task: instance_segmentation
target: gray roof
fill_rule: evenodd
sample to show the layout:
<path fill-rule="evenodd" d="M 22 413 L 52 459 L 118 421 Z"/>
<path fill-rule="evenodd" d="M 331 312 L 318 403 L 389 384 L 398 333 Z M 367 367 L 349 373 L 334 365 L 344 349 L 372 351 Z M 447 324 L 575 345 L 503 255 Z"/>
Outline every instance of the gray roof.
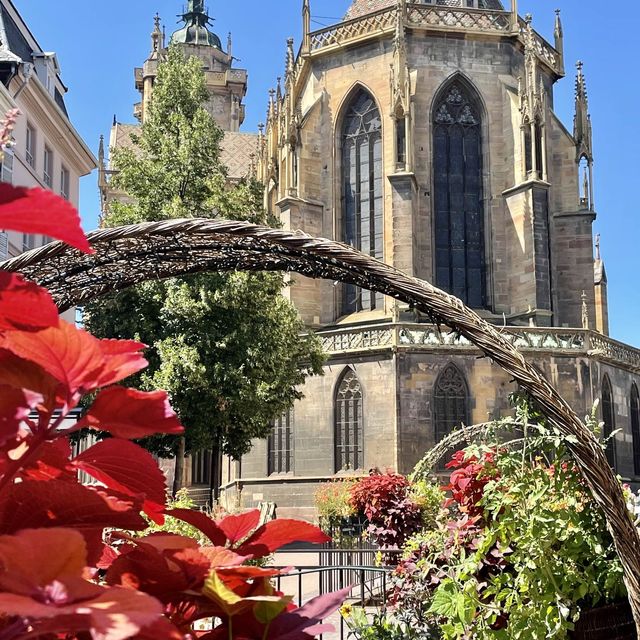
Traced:
<path fill-rule="evenodd" d="M 257 155 L 258 147 L 258 135 L 250 133 L 226 132 L 221 144 L 221 162 L 228 168 L 228 177 L 233 180 L 237 180 L 246 177 L 250 170 L 252 163 Z"/>
<path fill-rule="evenodd" d="M 24 32 L 25 28 L 28 32 L 28 26 L 24 22 L 21 27 L 13 18 L 5 5 L 7 3 L 13 6 L 10 0 L 6 0 L 0 3 L 0 63 L 4 62 L 17 63 L 23 62 L 34 63 L 34 54 L 42 54 L 43 52 L 41 48 L 34 49 L 30 43 Z M 56 88 L 53 98 L 58 106 L 68 118 L 68 115 L 63 94 Z M 32 33 L 29 33 L 33 39 Z"/>
<path fill-rule="evenodd" d="M 397 4 L 397 0 L 353 0 L 344 18 L 346 20 L 354 19 L 395 5 Z M 503 10 L 503 6 L 500 0 L 480 0 L 480 8 L 496 10 Z M 435 5 L 452 6 L 466 6 L 465 0 L 436 0 Z"/>
<path fill-rule="evenodd" d="M 252 163 L 257 155 L 258 145 L 258 135 L 253 133 L 225 132 L 220 147 L 220 161 L 228 169 L 228 178 L 235 181 L 244 178 L 249 174 Z M 114 147 L 136 150 L 136 146 L 132 139 L 131 134 L 140 134 L 141 126 L 137 124 L 128 124 L 116 123 Z"/>

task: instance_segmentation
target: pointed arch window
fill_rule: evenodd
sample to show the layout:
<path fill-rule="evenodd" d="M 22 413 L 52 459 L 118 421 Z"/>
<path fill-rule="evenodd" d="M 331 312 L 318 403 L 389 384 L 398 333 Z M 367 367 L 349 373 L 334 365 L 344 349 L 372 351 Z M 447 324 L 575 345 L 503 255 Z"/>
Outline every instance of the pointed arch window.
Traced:
<path fill-rule="evenodd" d="M 293 410 L 291 409 L 284 413 L 276 420 L 272 431 L 268 439 L 268 475 L 280 474 L 293 472 Z"/>
<path fill-rule="evenodd" d="M 605 453 L 609 463 L 613 468 L 615 464 L 615 445 L 614 440 L 611 435 L 615 429 L 615 408 L 613 399 L 613 395 L 611 383 L 609 377 L 605 375 L 602 384 L 602 419 L 604 424 L 603 429 L 603 438 L 607 441 Z"/>
<path fill-rule="evenodd" d="M 445 88 L 436 102 L 433 114 L 435 250 L 436 284 L 461 299 L 472 308 L 486 307 L 486 280 L 484 226 L 484 206 L 482 173 L 483 159 L 481 119 L 481 111 L 478 99 L 464 83 L 455 81 Z"/>
<path fill-rule="evenodd" d="M 630 412 L 632 437 L 634 472 L 635 476 L 640 476 L 640 396 L 637 385 L 633 383 L 631 391 L 630 406 Z"/>
<path fill-rule="evenodd" d="M 344 373 L 336 389 L 335 404 L 335 472 L 347 469 L 353 470 L 362 468 L 364 463 L 363 452 L 363 397 L 361 385 L 355 371 L 349 368 Z"/>
<path fill-rule="evenodd" d="M 383 172 L 382 149 L 382 123 L 380 113 L 372 96 L 362 88 L 355 94 L 346 111 L 341 132 L 342 160 L 342 241 L 361 251 L 379 259 L 383 259 Z M 343 285 L 342 290 L 342 314 L 372 310 L 382 307 L 382 296 L 353 285 Z"/>
<path fill-rule="evenodd" d="M 544 162 L 543 139 L 544 132 L 539 117 L 536 117 L 532 125 L 530 118 L 527 117 L 523 123 L 524 143 L 525 173 L 525 178 L 541 179 L 544 178 Z"/>
<path fill-rule="evenodd" d="M 455 365 L 449 364 L 438 377 L 435 385 L 434 396 L 434 423 L 436 444 L 458 427 L 469 422 L 469 397 L 467 384 L 463 375 Z"/>

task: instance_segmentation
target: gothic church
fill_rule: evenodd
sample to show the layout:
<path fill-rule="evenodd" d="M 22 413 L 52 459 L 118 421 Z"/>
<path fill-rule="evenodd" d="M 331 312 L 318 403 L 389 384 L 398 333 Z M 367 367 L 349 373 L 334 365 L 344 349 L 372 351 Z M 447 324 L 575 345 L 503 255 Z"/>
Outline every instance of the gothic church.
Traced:
<path fill-rule="evenodd" d="M 640 483 L 640 351 L 608 337 L 607 277 L 592 227 L 595 217 L 592 135 L 583 65 L 577 64 L 574 125 L 571 132 L 554 114 L 554 85 L 565 76 L 562 19 L 556 14 L 554 43 L 549 43 L 534 30 L 531 16 L 519 17 L 515 0 L 507 8 L 498 0 L 352 0 L 341 23 L 312 32 L 310 1 L 302 3 L 303 39 L 297 51 L 289 39 L 283 79 L 269 97 L 267 122 L 257 135 L 240 133 L 247 72 L 234 68 L 230 38 L 225 52 L 219 38 L 211 32 L 202 0 L 190 0 L 183 27 L 171 39 L 203 60 L 211 93 L 210 111 L 226 132 L 224 151 L 232 179 L 254 171 L 265 187 L 264 206 L 281 219 L 284 228 L 339 240 L 454 294 L 494 324 L 541 370 L 582 416 L 599 400 L 605 435 L 617 430 L 606 453 L 625 481 Z M 378 467 L 408 473 L 425 452 L 454 427 L 508 415 L 512 380 L 463 338 L 433 326 L 411 309 L 363 289 L 293 275 L 286 292 L 308 326 L 319 334 L 328 355 L 324 376 L 308 379 L 301 400 L 277 422 L 270 440 L 256 442 L 251 453 L 239 461 L 227 461 L 223 472 L 222 500 L 230 506 L 248 507 L 274 501 L 280 514 L 313 518 L 313 494 L 320 482 Z M 157 21 L 150 57 L 134 77 L 143 97 L 135 112 L 143 119 L 164 37 Z M 131 125 L 113 124 L 110 145 L 126 144 Z M 201 460 L 193 459 L 193 487 L 211 481 Z M 108 169 L 101 151 L 101 191 L 105 207 L 109 202 Z"/>

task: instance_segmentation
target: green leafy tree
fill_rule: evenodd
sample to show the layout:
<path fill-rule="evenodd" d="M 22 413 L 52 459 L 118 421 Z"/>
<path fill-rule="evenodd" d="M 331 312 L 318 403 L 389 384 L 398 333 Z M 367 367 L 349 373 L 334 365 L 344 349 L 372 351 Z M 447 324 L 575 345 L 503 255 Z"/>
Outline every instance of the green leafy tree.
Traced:
<path fill-rule="evenodd" d="M 165 388 L 186 429 L 185 439 L 158 436 L 144 443 L 150 450 L 164 457 L 177 456 L 175 488 L 181 487 L 183 454 L 211 448 L 215 461 L 222 452 L 236 458 L 248 452 L 253 438 L 266 438 L 275 419 L 301 397 L 299 389 L 309 375 L 322 373 L 323 355 L 316 336 L 301 336 L 304 328 L 294 307 L 281 294 L 284 279 L 278 274 L 216 273 L 141 284 L 134 288 L 102 298 L 85 308 L 85 324 L 98 336 L 139 339 L 151 347 L 146 353 L 151 365 L 135 382 L 143 389 Z M 179 49 L 172 47 L 160 65 L 149 112 L 134 147 L 112 150 L 116 171 L 111 185 L 127 196 L 112 202 L 102 224 L 110 226 L 181 217 L 233 217 L 264 223 L 268 222 L 261 208 L 261 186 L 251 178 L 229 187 L 219 154 L 223 133 L 203 106 L 208 98 L 201 62 L 196 58 L 185 59 Z"/>

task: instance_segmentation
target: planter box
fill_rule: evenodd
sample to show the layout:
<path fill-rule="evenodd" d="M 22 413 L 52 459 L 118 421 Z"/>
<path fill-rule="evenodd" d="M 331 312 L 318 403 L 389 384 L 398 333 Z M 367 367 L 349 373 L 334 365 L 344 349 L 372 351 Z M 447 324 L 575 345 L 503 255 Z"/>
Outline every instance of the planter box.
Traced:
<path fill-rule="evenodd" d="M 570 632 L 569 637 L 575 640 L 638 640 L 630 606 L 628 601 L 618 603 L 584 611 L 575 626 L 574 632 Z"/>

